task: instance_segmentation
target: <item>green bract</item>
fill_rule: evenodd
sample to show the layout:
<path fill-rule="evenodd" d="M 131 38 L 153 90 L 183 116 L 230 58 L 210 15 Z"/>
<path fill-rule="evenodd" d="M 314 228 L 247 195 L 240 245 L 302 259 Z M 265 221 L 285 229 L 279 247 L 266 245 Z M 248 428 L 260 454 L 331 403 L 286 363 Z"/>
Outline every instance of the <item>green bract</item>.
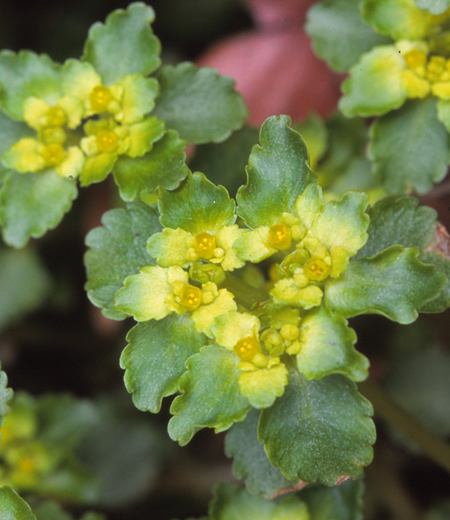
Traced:
<path fill-rule="evenodd" d="M 91 300 L 113 318 L 131 315 L 139 322 L 128 334 L 129 343 L 121 358 L 126 385 L 139 409 L 159 412 L 162 397 L 179 392 L 171 407 L 170 436 L 185 445 L 200 428 L 211 427 L 220 432 L 243 420 L 251 408 L 263 410 L 260 419 L 251 412 L 252 427 L 239 429 L 243 437 L 256 434 L 266 450 L 255 452 L 255 457 L 240 458 L 239 473 L 254 480 L 254 469 L 242 467 L 256 460 L 266 468 L 277 466 L 281 471 L 272 475 L 274 488 L 303 480 L 334 484 L 346 476 L 357 478 L 372 458 L 371 445 L 375 437 L 370 405 L 357 391 L 355 383 L 367 378 L 368 360 L 353 348 L 357 337 L 345 318 L 366 313 L 379 313 L 402 324 L 412 322 L 421 308 L 441 308 L 448 299 L 446 269 L 441 261 L 418 256 L 424 244 L 384 238 L 391 228 L 382 218 L 390 213 L 390 205 L 379 203 L 374 226 L 369 223 L 367 195 L 348 191 L 340 199 L 325 203 L 315 175 L 309 167 L 307 147 L 286 116 L 268 118 L 261 128 L 260 143 L 253 148 L 247 169 L 248 183 L 238 190 L 236 205 L 223 187 L 214 185 L 200 173 L 190 173 L 175 191 L 159 188 L 158 205 L 162 230 L 155 224 L 156 211 L 134 202 L 127 210 L 113 210 L 104 217 L 105 228 L 94 229 L 88 236 L 88 284 Z M 230 453 L 237 453 L 236 440 Z"/>
<path fill-rule="evenodd" d="M 130 201 L 153 194 L 159 185 L 173 190 L 187 174 L 184 150 L 188 143 L 184 139 L 194 142 L 221 141 L 242 124 L 248 113 L 242 98 L 234 89 L 233 81 L 208 68 L 197 69 L 188 62 L 177 67 L 162 67 L 157 78 L 148 76 L 160 66 L 160 45 L 149 24 L 154 20 L 153 9 L 138 1 L 108 16 L 105 24 L 97 23 L 90 29 L 81 60 L 69 59 L 63 64 L 54 63 L 48 56 L 26 51 L 17 54 L 10 51 L 0 52 L 0 132 L 2 136 L 1 150 L 4 172 L 0 194 L 0 221 L 5 242 L 16 247 L 22 247 L 30 237 L 38 237 L 57 225 L 77 194 L 76 178 L 82 187 L 104 180 L 112 171 L 123 199 Z M 201 118 L 197 117 L 197 107 L 201 102 L 204 112 Z"/>
<path fill-rule="evenodd" d="M 339 70 L 349 70 L 350 76 L 342 85 L 343 95 L 339 107 L 347 117 L 360 116 L 382 116 L 372 125 L 371 140 L 369 153 L 373 163 L 373 171 L 390 193 L 416 192 L 425 193 L 445 176 L 450 159 L 450 42 L 448 28 L 450 13 L 448 2 L 403 0 L 325 0 L 314 7 L 310 14 L 310 32 L 314 39 L 317 52 Z M 359 36 L 358 45 L 353 47 L 351 53 L 354 59 L 345 61 L 337 59 L 336 52 L 346 56 L 349 52 L 336 46 L 336 36 L 328 31 L 323 23 L 324 17 L 331 24 L 341 27 L 345 24 L 350 26 L 346 30 Z M 340 38 L 340 44 L 349 46 L 348 39 Z M 355 47 L 359 53 L 355 57 Z M 351 12 L 350 18 L 344 15 Z"/>

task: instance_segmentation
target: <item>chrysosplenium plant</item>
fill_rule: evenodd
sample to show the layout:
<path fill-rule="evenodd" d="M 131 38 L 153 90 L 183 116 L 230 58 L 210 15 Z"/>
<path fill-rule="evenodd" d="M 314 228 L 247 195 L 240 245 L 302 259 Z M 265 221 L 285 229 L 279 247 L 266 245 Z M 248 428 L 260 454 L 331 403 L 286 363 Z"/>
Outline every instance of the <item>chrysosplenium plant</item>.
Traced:
<path fill-rule="evenodd" d="M 161 47 L 150 26 L 154 18 L 153 9 L 138 2 L 109 15 L 105 24 L 98 23 L 91 26 L 81 59 L 69 59 L 63 64 L 55 63 L 46 55 L 38 55 L 30 51 L 0 52 L 0 151 L 2 162 L 0 166 L 0 222 L 5 243 L 20 248 L 32 237 L 39 237 L 58 224 L 77 194 L 77 179 L 82 187 L 102 181 L 112 172 L 123 199 L 130 200 L 152 196 L 159 185 L 172 189 L 187 175 L 184 150 L 189 142 L 200 143 L 222 140 L 242 125 L 247 115 L 247 110 L 241 96 L 233 90 L 234 83 L 231 78 L 220 77 L 215 70 L 207 68 L 196 69 L 191 63 L 161 67 L 156 77 L 148 77 L 162 64 L 159 56 Z"/>
<path fill-rule="evenodd" d="M 308 30 L 313 39 L 315 50 L 337 71 L 350 71 L 342 86 L 343 95 L 338 106 L 347 117 L 362 116 L 380 116 L 371 127 L 371 141 L 368 153 L 373 161 L 373 171 L 390 193 L 412 192 L 427 193 L 433 185 L 445 177 L 450 159 L 450 9 L 448 0 L 324 0 L 314 5 L 309 14 Z"/>
<path fill-rule="evenodd" d="M 415 198 L 391 196 L 369 209 L 367 195 L 351 191 L 325 204 L 316 176 L 309 167 L 307 147 L 299 134 L 291 128 L 287 116 L 270 117 L 261 128 L 260 144 L 253 148 L 247 169 L 248 183 L 239 189 L 235 203 L 223 187 L 214 185 L 200 173 L 190 173 L 176 190 L 159 189 L 157 208 L 138 203 L 106 213 L 103 227 L 91 231 L 87 238 L 88 295 L 105 315 L 118 320 L 131 315 L 138 323 L 128 334 L 129 343 L 121 358 L 126 384 L 138 408 L 158 413 L 163 397 L 179 392 L 172 405 L 169 435 L 183 445 L 201 428 L 210 427 L 219 432 L 232 428 L 227 438 L 227 453 L 235 458 L 236 475 L 248 478 L 249 487 L 268 496 L 284 489 L 301 485 L 298 480 L 333 485 L 349 477 L 357 478 L 373 456 L 371 446 L 375 439 L 371 404 L 357 392 L 356 383 L 366 379 L 369 361 L 353 347 L 357 338 L 346 319 L 364 313 L 377 313 L 400 323 L 414 322 L 420 310 L 433 313 L 448 307 L 448 282 L 434 251 L 435 212 L 428 208 L 418 208 Z M 403 245 L 405 240 L 390 223 L 398 215 L 424 218 L 432 231 Z M 261 482 L 261 466 L 274 474 L 272 482 Z"/>

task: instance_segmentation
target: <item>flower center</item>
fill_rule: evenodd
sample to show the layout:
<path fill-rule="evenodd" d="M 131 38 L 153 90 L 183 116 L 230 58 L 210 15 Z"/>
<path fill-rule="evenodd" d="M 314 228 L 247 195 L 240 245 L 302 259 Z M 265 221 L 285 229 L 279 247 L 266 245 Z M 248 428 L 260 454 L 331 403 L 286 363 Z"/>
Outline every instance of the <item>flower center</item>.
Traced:
<path fill-rule="evenodd" d="M 249 337 L 241 339 L 237 342 L 233 349 L 235 353 L 241 360 L 246 361 L 250 360 L 257 354 L 261 352 L 261 348 L 258 340 L 254 337 Z"/>
<path fill-rule="evenodd" d="M 325 261 L 321 259 L 316 257 L 312 257 L 306 264 L 304 268 L 304 273 L 310 279 L 316 281 L 320 281 L 324 280 L 327 276 L 329 272 L 330 268 L 325 262 Z"/>
<path fill-rule="evenodd" d="M 194 241 L 195 241 L 194 252 L 199 256 L 206 259 L 212 259 L 215 255 L 216 244 L 215 237 L 206 232 L 203 232 L 196 235 Z"/>
<path fill-rule="evenodd" d="M 292 235 L 290 230 L 284 223 L 280 223 L 275 225 L 270 228 L 269 233 L 269 241 L 271 245 L 275 248 L 279 250 L 283 250 L 288 248 L 291 244 L 292 240 Z"/>
<path fill-rule="evenodd" d="M 46 166 L 55 166 L 61 163 L 65 158 L 65 153 L 64 149 L 61 144 L 53 143 L 45 146 L 42 153 Z"/>
<path fill-rule="evenodd" d="M 66 134 L 64 130 L 59 126 L 49 127 L 44 128 L 39 131 L 39 138 L 41 142 L 47 145 L 58 143 L 56 144 L 63 144 L 66 140 Z"/>
<path fill-rule="evenodd" d="M 58 107 L 49 108 L 45 115 L 42 119 L 42 126 L 49 127 L 54 127 L 61 126 L 65 124 L 67 120 L 66 115 L 62 109 Z"/>
<path fill-rule="evenodd" d="M 97 85 L 99 86 L 94 87 L 91 92 L 89 96 L 89 100 L 93 110 L 97 112 L 102 112 L 107 110 L 108 106 L 113 99 L 112 93 L 108 87 L 101 85 Z"/>
<path fill-rule="evenodd" d="M 104 130 L 97 133 L 96 138 L 96 143 L 98 148 L 101 152 L 108 153 L 112 153 L 116 151 L 118 147 L 119 142 L 118 138 L 114 132 L 110 130 Z"/>
<path fill-rule="evenodd" d="M 189 284 L 185 284 L 179 296 L 180 304 L 188 310 L 193 311 L 197 309 L 201 305 L 203 300 L 202 291 L 198 288 Z"/>

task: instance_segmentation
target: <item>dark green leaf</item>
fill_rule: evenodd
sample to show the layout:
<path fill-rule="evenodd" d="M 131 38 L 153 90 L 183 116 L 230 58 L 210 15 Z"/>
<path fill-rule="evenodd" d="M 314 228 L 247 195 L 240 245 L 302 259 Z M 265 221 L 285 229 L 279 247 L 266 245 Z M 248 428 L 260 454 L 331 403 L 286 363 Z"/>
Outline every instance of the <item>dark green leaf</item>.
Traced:
<path fill-rule="evenodd" d="M 439 313 L 445 311 L 450 305 L 450 259 L 435 251 L 428 251 L 422 253 L 419 258 L 424 263 L 433 265 L 447 277 L 447 283 L 441 292 L 438 297 L 426 303 L 420 308 L 420 312 L 429 313 Z"/>
<path fill-rule="evenodd" d="M 23 105 L 25 100 L 30 97 L 40 98 L 50 104 L 55 102 L 61 95 L 60 65 L 55 63 L 46 55 L 39 55 L 23 49 L 19 54 L 6 50 L 0 53 L 0 107 L 13 118 L 19 120 L 23 119 Z"/>
<path fill-rule="evenodd" d="M 416 5 L 421 9 L 427 9 L 431 14 L 436 15 L 443 13 L 447 9 L 449 8 L 450 4 L 450 0 L 415 0 Z"/>
<path fill-rule="evenodd" d="M 325 299 L 326 305 L 343 316 L 350 317 L 367 313 L 374 313 L 383 315 L 394 321 L 404 324 L 413 322 L 418 317 L 418 312 L 426 302 L 434 299 L 441 292 L 447 281 L 445 276 L 432 266 L 421 263 L 418 259 L 418 251 L 414 248 L 404 248 L 400 246 L 393 246 L 369 259 L 358 259 L 351 261 L 347 269 L 339 279 L 327 281 Z"/>
<path fill-rule="evenodd" d="M 55 228 L 72 205 L 72 201 L 77 195 L 77 189 L 75 181 L 61 177 L 55 172 L 50 170 L 42 173 L 30 174 L 17 174 L 9 176 L 4 182 L 0 191 L 0 223 L 3 227 L 2 231 L 4 240 L 7 244 L 17 248 L 23 247 L 31 237 L 38 238 L 45 234 L 47 230 Z"/>
<path fill-rule="evenodd" d="M 241 488 L 224 483 L 219 483 L 214 490 L 214 497 L 210 505 L 209 510 L 210 520 L 279 520 L 283 519 L 290 520 L 309 520 L 310 518 L 306 504 L 300 500 L 298 496 L 292 495 L 285 497 L 275 501 L 267 501 L 260 497 L 253 496 Z"/>
<path fill-rule="evenodd" d="M 299 497 L 307 503 L 310 516 L 312 520 L 362 520 L 363 500 L 363 496 L 364 488 L 362 480 L 355 481 L 350 479 L 345 482 L 332 488 L 320 487 L 312 488 L 308 487 L 301 491 Z"/>
<path fill-rule="evenodd" d="M 37 308 L 48 294 L 51 284 L 49 275 L 42 265 L 38 257 L 32 249 L 16 250 L 6 249 L 0 249 L 0 329 L 4 328 L 13 320 Z"/>
<path fill-rule="evenodd" d="M 32 512 L 30 507 L 10 486 L 0 486 L 0 518 L 3 520 L 36 520 L 35 516 Z"/>
<path fill-rule="evenodd" d="M 186 445 L 197 431 L 205 427 L 215 428 L 216 433 L 227 430 L 235 422 L 243 420 L 250 407 L 249 401 L 240 394 L 238 383 L 238 379 L 240 372 L 237 367 L 239 360 L 235 354 L 218 345 L 211 345 L 205 347 L 187 361 L 187 370 L 179 380 L 179 388 L 182 394 L 173 401 L 170 412 L 175 416 L 169 422 L 169 434 L 172 439 L 177 441 L 182 445 Z"/>
<path fill-rule="evenodd" d="M 258 142 L 259 131 L 255 128 L 247 126 L 235 132 L 225 141 L 219 144 L 215 143 L 200 145 L 196 147 L 195 154 L 189 164 L 192 171 L 199 171 L 204 173 L 208 179 L 217 184 L 221 184 L 229 191 L 230 195 L 234 196 L 238 188 L 245 183 L 245 170 L 252 147 Z"/>
<path fill-rule="evenodd" d="M 225 442 L 225 452 L 227 456 L 234 458 L 233 467 L 233 472 L 237 479 L 245 479 L 247 489 L 252 495 L 259 494 L 269 499 L 281 491 L 295 488 L 299 481 L 290 481 L 285 478 L 278 468 L 274 467 L 268 460 L 263 444 L 260 443 L 257 436 L 257 427 L 261 411 L 255 409 L 251 409 L 244 420 L 233 425 L 227 434 Z"/>
<path fill-rule="evenodd" d="M 290 380 L 283 396 L 278 399 L 272 407 L 262 412 L 258 430 L 259 438 L 264 444 L 270 461 L 282 471 L 286 478 L 291 479 L 299 478 L 307 482 L 318 482 L 328 485 L 334 485 L 344 476 L 359 478 L 364 467 L 372 461 L 372 445 L 375 440 L 375 427 L 370 417 L 373 412 L 371 404 L 357 392 L 356 385 L 343 376 L 337 375 L 328 376 L 318 381 L 313 380 L 309 381 L 296 371 L 291 371 Z"/>
<path fill-rule="evenodd" d="M 405 193 L 413 190 L 422 194 L 428 192 L 435 183 L 443 179 L 447 172 L 447 167 L 450 157 L 450 139 L 445 126 L 437 119 L 436 100 L 430 97 L 423 100 L 409 101 L 401 108 L 377 119 L 371 128 L 371 140 L 369 148 L 369 154 L 374 163 L 374 174 L 380 178 L 384 187 L 391 193 Z"/>
<path fill-rule="evenodd" d="M 153 320 L 136 325 L 129 333 L 127 337 L 129 344 L 123 352 L 120 361 L 121 365 L 126 371 L 124 379 L 128 391 L 133 394 L 133 402 L 138 409 L 155 413 L 159 412 L 161 405 L 162 398 L 176 392 L 179 378 L 185 371 L 185 363 L 193 355 L 199 352 L 200 348 L 207 342 L 205 336 L 197 331 L 192 320 L 186 316 L 179 316 L 173 314 L 158 322 Z"/>
<path fill-rule="evenodd" d="M 169 128 L 177 130 L 183 139 L 198 144 L 223 141 L 235 130 L 240 129 L 248 115 L 244 100 L 240 94 L 234 90 L 234 81 L 231 77 L 219 75 L 216 69 L 205 67 L 197 68 L 194 64 L 186 62 L 175 66 L 163 66 L 159 72 L 157 78 L 160 84 L 160 94 L 156 101 L 154 113 L 158 118 L 164 121 Z"/>
<path fill-rule="evenodd" d="M 100 75 L 105 85 L 112 85 L 127 75 L 138 74 L 146 76 L 155 70 L 160 64 L 160 41 L 155 37 L 149 24 L 154 20 L 154 12 L 152 8 L 140 2 L 136 2 L 129 5 L 126 10 L 118 9 L 107 17 L 105 25 L 97 21 L 90 29 L 88 38 L 85 45 L 83 59 L 89 61 Z"/>
<path fill-rule="evenodd" d="M 125 155 L 120 156 L 113 169 L 113 174 L 123 199 L 128 201 L 138 199 L 142 192 L 153 194 L 159 186 L 169 190 L 174 190 L 187 175 L 189 170 L 186 164 L 185 150 L 187 143 L 181 139 L 175 131 L 169 130 L 160 140 L 156 142 L 150 152 L 141 157 L 132 158 Z"/>
<path fill-rule="evenodd" d="M 260 225 L 272 225 L 277 223 L 282 213 L 291 211 L 295 201 L 309 183 L 316 182 L 315 177 L 308 165 L 309 157 L 306 145 L 300 135 L 290 127 L 290 118 L 286 116 L 273 116 L 266 120 L 261 128 L 260 135 L 260 145 L 254 147 L 250 156 L 247 171 L 248 180 L 246 185 L 240 188 L 237 195 L 238 213 L 246 222 L 249 227 L 254 228 Z"/>
<path fill-rule="evenodd" d="M 361 0 L 325 0 L 315 4 L 308 13 L 308 21 L 306 27 L 308 34 L 312 37 L 314 50 L 320 57 L 324 59 L 337 71 L 346 71 L 357 62 L 360 56 L 375 46 L 387 43 L 389 39 L 375 32 L 373 28 L 366 24 L 363 19 L 360 10 Z"/>
<path fill-rule="evenodd" d="M 90 248 L 85 255 L 85 263 L 87 271 L 87 283 L 85 287 L 89 298 L 93 304 L 101 308 L 104 315 L 111 319 L 124 319 L 127 315 L 114 309 L 113 301 L 114 293 L 122 287 L 124 279 L 131 274 L 135 274 L 143 267 L 147 265 L 154 265 L 154 260 L 148 255 L 146 245 L 147 239 L 154 233 L 160 231 L 161 227 L 158 221 L 158 214 L 155 208 L 150 207 L 140 202 L 129 203 L 126 209 L 115 209 L 108 212 L 102 217 L 103 226 L 90 231 L 86 238 L 86 245 Z"/>
<path fill-rule="evenodd" d="M 368 258 L 374 256 L 390 246 L 399 245 L 406 247 L 414 247 L 421 251 L 427 247 L 433 240 L 437 214 L 431 207 L 421 206 L 416 198 L 407 196 L 389 196 L 380 200 L 369 209 L 370 222 L 368 230 L 368 239 L 365 245 L 357 254 L 357 258 Z"/>
<path fill-rule="evenodd" d="M 205 178 L 203 174 L 195 173 L 188 175 L 187 179 L 174 191 L 161 190 L 158 204 L 161 215 L 161 223 L 166 227 L 174 229 L 179 227 L 194 234 L 206 231 L 215 233 L 223 226 L 234 224 L 236 217 L 234 213 L 235 203 L 230 198 L 225 188 L 213 184 Z"/>

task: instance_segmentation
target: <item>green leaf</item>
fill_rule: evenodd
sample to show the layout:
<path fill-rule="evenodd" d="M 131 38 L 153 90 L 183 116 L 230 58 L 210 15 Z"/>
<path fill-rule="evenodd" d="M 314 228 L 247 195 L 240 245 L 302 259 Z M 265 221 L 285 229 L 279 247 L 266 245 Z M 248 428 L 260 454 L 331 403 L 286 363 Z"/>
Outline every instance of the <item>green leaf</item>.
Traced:
<path fill-rule="evenodd" d="M 238 378 L 241 371 L 236 368 L 240 360 L 234 353 L 216 345 L 212 345 L 202 348 L 200 353 L 193 356 L 187 361 L 187 370 L 179 380 L 179 388 L 182 394 L 173 401 L 170 412 L 175 416 L 169 421 L 168 431 L 171 438 L 178 441 L 182 445 L 186 445 L 197 431 L 205 427 L 215 428 L 216 433 L 227 430 L 234 422 L 243 420 L 250 407 L 248 400 L 241 396 L 238 384 Z"/>
<path fill-rule="evenodd" d="M 21 138 L 34 136 L 35 132 L 24 123 L 15 121 L 2 112 L 0 112 L 0 157 L 15 143 L 21 139 Z M 5 171 L 10 170 L 0 162 L 0 174 Z"/>
<path fill-rule="evenodd" d="M 7 50 L 0 53 L 0 108 L 13 118 L 19 120 L 23 119 L 23 102 L 30 97 L 34 97 L 42 99 L 52 105 L 61 97 L 61 88 L 60 65 L 55 63 L 46 55 L 40 55 L 24 50 L 17 54 Z"/>
<path fill-rule="evenodd" d="M 141 157 L 132 158 L 125 155 L 120 156 L 113 169 L 113 174 L 123 199 L 128 201 L 137 199 L 144 193 L 153 194 L 159 186 L 169 190 L 175 189 L 190 171 L 186 164 L 185 150 L 187 143 L 181 139 L 175 131 L 169 130 L 160 140 L 156 142 L 150 152 Z"/>
<path fill-rule="evenodd" d="M 292 520 L 309 520 L 310 517 L 305 503 L 300 500 L 297 496 L 293 495 L 287 496 L 275 501 L 267 501 L 260 497 L 253 496 L 241 488 L 224 483 L 219 483 L 214 490 L 214 497 L 209 508 L 209 514 L 211 520 Z"/>
<path fill-rule="evenodd" d="M 222 184 L 229 192 L 234 197 L 238 189 L 245 181 L 245 170 L 252 147 L 258 142 L 259 131 L 255 128 L 246 126 L 245 127 L 231 134 L 229 138 L 221 143 L 211 143 L 197 146 L 195 150 L 195 154 L 189 164 L 192 171 L 200 171 L 204 173 L 208 179 L 217 184 Z"/>
<path fill-rule="evenodd" d="M 433 240 L 437 214 L 431 207 L 421 206 L 418 199 L 408 196 L 388 196 L 380 200 L 369 209 L 370 222 L 368 230 L 368 239 L 365 245 L 357 254 L 357 258 L 367 258 L 372 257 L 393 245 L 400 245 L 404 247 L 414 247 L 421 251 L 427 247 Z"/>
<path fill-rule="evenodd" d="M 401 109 L 379 118 L 371 127 L 371 140 L 369 148 L 369 154 L 374 163 L 373 168 L 374 174 L 378 176 L 387 190 L 392 193 L 402 193 L 414 190 L 421 194 L 428 192 L 435 183 L 443 179 L 447 172 L 447 166 L 450 160 L 450 138 L 444 126 L 437 118 L 436 105 L 436 100 L 432 98 L 422 100 L 410 101 Z"/>
<path fill-rule="evenodd" d="M 35 515 L 37 520 L 72 520 L 72 517 L 63 510 L 60 505 L 54 502 L 49 501 L 41 503 L 34 510 Z M 104 516 L 92 512 L 88 512 L 79 519 L 82 520 L 104 520 Z"/>
<path fill-rule="evenodd" d="M 404 248 L 400 246 L 392 246 L 370 259 L 358 259 L 351 261 L 347 269 L 339 279 L 327 281 L 325 295 L 325 304 L 346 318 L 361 314 L 370 313 L 380 314 L 405 325 L 412 322 L 418 317 L 418 312 L 425 303 L 435 298 L 442 291 L 447 278 L 433 266 L 422 264 L 418 258 L 418 251 L 414 248 Z"/>
<path fill-rule="evenodd" d="M 270 226 L 277 223 L 282 213 L 291 211 L 297 198 L 309 183 L 317 182 L 315 176 L 308 165 L 309 157 L 305 142 L 297 132 L 290 127 L 290 118 L 286 116 L 272 116 L 263 123 L 260 133 L 260 145 L 254 147 L 250 156 L 247 171 L 247 184 L 239 189 L 237 195 L 238 213 L 246 222 L 249 227 L 254 228 L 260 225 Z"/>
<path fill-rule="evenodd" d="M 350 76 L 342 85 L 343 96 L 339 103 L 339 107 L 346 117 L 381 115 L 401 107 L 407 98 L 406 91 L 402 82 L 401 75 L 404 68 L 404 61 L 394 45 L 377 46 L 369 52 L 362 55 L 360 59 L 350 70 Z"/>
<path fill-rule="evenodd" d="M 35 516 L 32 512 L 30 507 L 10 486 L 0 486 L 0 516 L 2 520 L 36 520 Z"/>
<path fill-rule="evenodd" d="M 375 440 L 375 427 L 370 417 L 373 412 L 371 404 L 357 392 L 356 384 L 339 375 L 332 375 L 317 381 L 313 380 L 309 381 L 296 371 L 291 371 L 290 381 L 283 396 L 279 398 L 271 408 L 262 411 L 258 432 L 260 441 L 264 443 L 267 454 L 272 464 L 280 468 L 285 477 L 292 480 L 298 478 L 307 482 L 319 482 L 326 485 L 334 485 L 344 476 L 359 478 L 364 467 L 372 461 L 372 445 Z"/>
<path fill-rule="evenodd" d="M 444 311 L 450 307 L 450 259 L 438 252 L 432 251 L 425 251 L 420 256 L 420 260 L 425 263 L 434 265 L 437 269 L 447 277 L 447 283 L 439 295 L 434 299 L 426 303 L 420 308 L 420 312 L 429 313 L 439 313 Z"/>
<path fill-rule="evenodd" d="M 37 308 L 48 294 L 50 289 L 51 283 L 49 275 L 32 249 L 14 250 L 13 249 L 0 249 L 0 329 L 2 329 L 15 319 Z"/>
<path fill-rule="evenodd" d="M 430 32 L 429 14 L 417 8 L 412 0 L 362 0 L 362 11 L 365 21 L 374 27 L 376 31 L 382 34 L 388 35 L 397 40 L 417 40 L 426 38 Z"/>
<path fill-rule="evenodd" d="M 315 4 L 309 11 L 306 30 L 313 40 L 313 48 L 320 57 L 326 60 L 335 71 L 346 71 L 357 62 L 360 56 L 375 46 L 387 43 L 389 39 L 377 33 L 368 25 L 364 21 L 360 12 L 360 6 L 361 0 L 327 0 Z"/>
<path fill-rule="evenodd" d="M 450 4 L 450 0 L 415 0 L 416 5 L 421 9 L 427 9 L 432 15 L 437 15 L 442 13 L 449 8 Z"/>
<path fill-rule="evenodd" d="M 257 436 L 257 429 L 261 411 L 255 409 L 251 409 L 243 421 L 234 424 L 226 435 L 225 444 L 225 452 L 227 456 L 234 458 L 233 467 L 233 473 L 237 479 L 245 479 L 246 487 L 252 495 L 260 494 L 268 499 L 272 498 L 280 492 L 295 488 L 295 486 L 301 481 L 297 480 L 291 481 L 286 479 L 282 474 L 279 469 L 273 466 L 268 459 L 263 444 L 260 443 Z"/>
<path fill-rule="evenodd" d="M 111 13 L 107 18 L 105 24 L 98 22 L 91 27 L 85 44 L 83 58 L 91 63 L 99 74 L 106 85 L 111 85 L 116 83 L 126 75 L 139 74 L 146 76 L 155 70 L 160 64 L 159 56 L 161 48 L 159 41 L 154 35 L 149 25 L 154 19 L 154 12 L 152 8 L 140 2 L 136 2 L 129 5 L 126 10 L 119 9 Z"/>
<path fill-rule="evenodd" d="M 123 286 L 123 281 L 127 276 L 138 273 L 141 268 L 147 265 L 154 265 L 154 260 L 148 255 L 146 244 L 148 238 L 154 233 L 160 231 L 161 227 L 158 221 L 158 214 L 155 208 L 150 207 L 140 202 L 129 203 L 126 209 L 114 209 L 104 214 L 102 218 L 103 227 L 99 227 L 90 231 L 86 238 L 86 245 L 90 248 L 85 255 L 85 263 L 87 271 L 87 282 L 85 288 L 92 303 L 102 309 L 102 313 L 108 318 L 117 320 L 124 319 L 127 315 L 114 309 L 113 299 L 115 292 Z"/>
<path fill-rule="evenodd" d="M 4 240 L 7 244 L 17 248 L 23 247 L 31 237 L 38 238 L 45 234 L 46 230 L 55 228 L 70 208 L 73 200 L 77 195 L 77 187 L 73 180 L 60 177 L 56 172 L 50 170 L 42 173 L 32 174 L 15 174 L 6 179 L 0 190 L 0 223 L 3 227 L 2 231 Z"/>
<path fill-rule="evenodd" d="M 4 419 L 8 412 L 10 411 L 9 404 L 13 396 L 13 392 L 11 388 L 7 388 L 8 380 L 4 371 L 0 371 L 0 429 L 3 424 Z"/>
<path fill-rule="evenodd" d="M 331 488 L 320 487 L 312 488 L 306 487 L 298 496 L 307 503 L 310 514 L 310 518 L 314 520 L 363 520 L 363 496 L 364 488 L 362 480 L 356 480 L 349 479 L 338 486 Z"/>
<path fill-rule="evenodd" d="M 183 139 L 198 144 L 223 141 L 235 130 L 241 128 L 248 115 L 248 111 L 241 95 L 234 88 L 234 81 L 231 77 L 219 75 L 216 69 L 205 67 L 197 68 L 194 64 L 186 62 L 175 66 L 163 66 L 160 70 L 157 77 L 160 85 L 160 94 L 156 100 L 156 105 L 153 113 L 166 123 L 167 127 L 177 130 Z"/>
<path fill-rule="evenodd" d="M 179 379 L 186 369 L 185 365 L 187 360 L 193 355 L 199 352 L 200 348 L 207 343 L 206 337 L 197 331 L 193 322 L 188 316 L 170 315 L 157 323 L 153 320 L 139 324 L 130 330 L 127 337 L 129 344 L 123 351 L 120 362 L 122 368 L 126 370 L 124 379 L 127 390 L 133 395 L 133 402 L 138 409 L 155 413 L 159 412 L 163 397 L 174 394 L 178 389 L 177 384 Z"/>
<path fill-rule="evenodd" d="M 200 232 L 209 232 L 214 234 L 224 226 L 231 225 L 235 222 L 235 203 L 230 198 L 225 188 L 213 184 L 200 173 L 189 174 L 183 183 L 175 191 L 160 190 L 160 194 L 158 204 L 161 215 L 161 222 L 163 226 L 175 229 L 179 227 L 195 235 Z"/>
<path fill-rule="evenodd" d="M 321 307 L 317 310 L 307 313 L 301 321 L 299 341 L 301 345 L 300 352 L 297 356 L 297 366 L 300 372 L 308 379 L 320 379 L 325 376 L 337 373 L 343 374 L 357 382 L 365 380 L 368 376 L 368 370 L 369 362 L 367 358 L 355 350 L 356 335 L 353 329 L 349 328 L 346 320 L 338 314 L 333 314 L 329 309 Z"/>

